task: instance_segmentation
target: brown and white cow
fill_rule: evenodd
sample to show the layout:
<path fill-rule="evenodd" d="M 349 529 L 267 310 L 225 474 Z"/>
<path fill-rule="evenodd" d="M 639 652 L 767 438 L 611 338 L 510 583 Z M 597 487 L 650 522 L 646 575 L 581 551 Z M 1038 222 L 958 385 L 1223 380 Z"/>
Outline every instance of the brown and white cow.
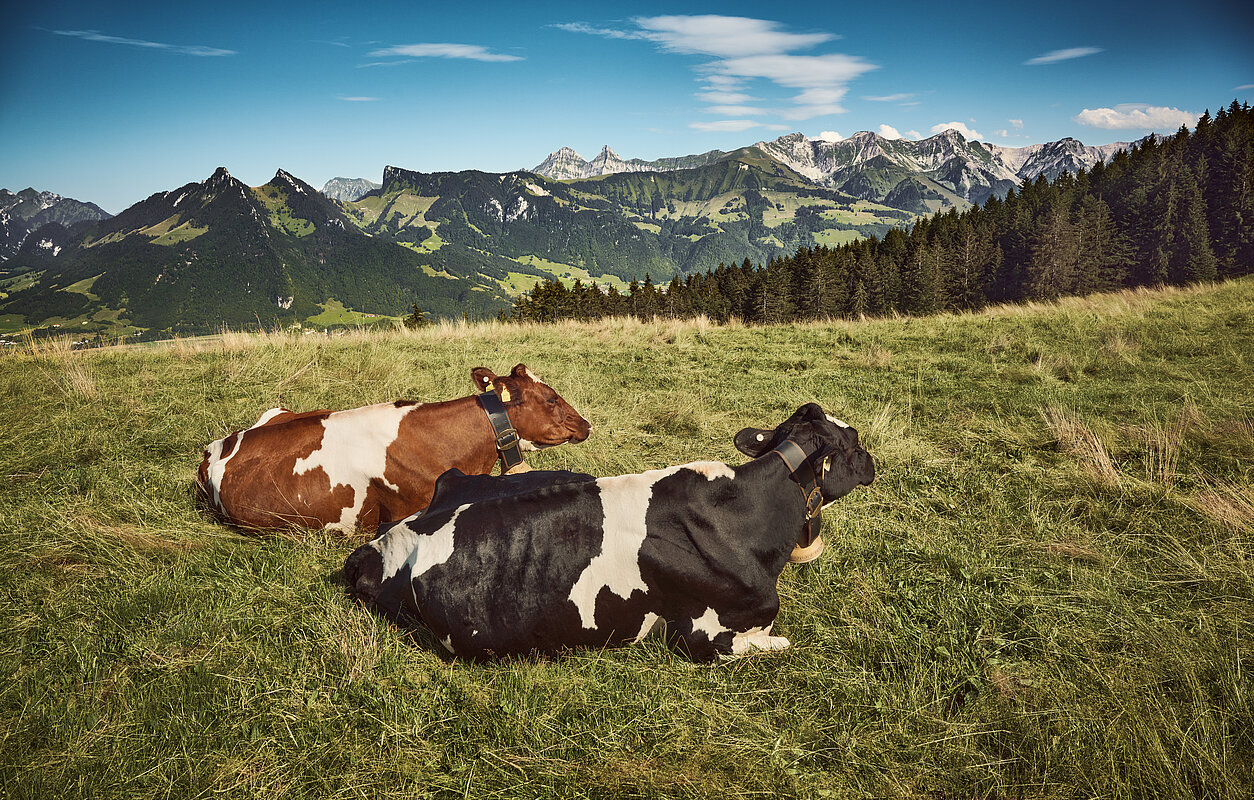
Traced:
<path fill-rule="evenodd" d="M 430 503 L 436 478 L 453 467 L 467 474 L 489 474 L 498 458 L 497 437 L 479 398 L 474 395 L 444 402 L 426 403 L 404 400 L 341 411 L 325 410 L 297 413 L 281 408 L 270 409 L 252 427 L 208 444 L 198 472 L 198 484 L 211 508 L 228 522 L 243 528 L 322 527 L 351 531 L 357 526 L 373 530 L 380 524 L 398 521 L 425 508 Z M 479 366 L 470 373 L 479 392 L 491 389 L 498 395 L 524 450 L 584 441 L 592 428 L 567 402 L 520 363 L 505 377 Z"/>

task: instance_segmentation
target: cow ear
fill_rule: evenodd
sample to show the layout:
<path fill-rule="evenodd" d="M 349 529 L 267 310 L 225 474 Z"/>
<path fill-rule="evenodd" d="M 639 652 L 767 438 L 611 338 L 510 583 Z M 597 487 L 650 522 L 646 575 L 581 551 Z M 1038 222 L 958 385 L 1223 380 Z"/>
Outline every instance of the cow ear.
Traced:
<path fill-rule="evenodd" d="M 734 445 L 740 452 L 753 458 L 757 458 L 769 451 L 776 431 L 768 429 L 744 428 L 734 436 Z"/>
<path fill-rule="evenodd" d="M 514 399 L 521 398 L 522 393 L 517 381 L 512 378 L 497 378 L 497 385 L 496 389 L 501 401 L 507 403 Z"/>
<path fill-rule="evenodd" d="M 511 377 L 519 378 L 530 377 L 530 372 L 524 363 L 520 363 L 515 366 L 511 372 Z"/>
<path fill-rule="evenodd" d="M 491 388 L 493 380 L 497 377 L 493 371 L 484 367 L 477 367 L 471 370 L 471 374 L 472 380 L 478 392 L 483 392 Z"/>

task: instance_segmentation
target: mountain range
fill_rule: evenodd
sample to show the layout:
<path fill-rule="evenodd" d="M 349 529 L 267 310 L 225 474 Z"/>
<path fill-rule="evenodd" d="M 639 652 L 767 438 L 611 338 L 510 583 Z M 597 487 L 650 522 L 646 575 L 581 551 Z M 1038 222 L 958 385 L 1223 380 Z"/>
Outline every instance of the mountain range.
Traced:
<path fill-rule="evenodd" d="M 800 133 L 791 133 L 769 142 L 761 140 L 751 147 L 816 183 L 868 201 L 885 202 L 897 191 L 898 196 L 906 195 L 901 181 L 912 181 L 923 194 L 937 194 L 949 205 L 958 205 L 960 200 L 977 204 L 1044 175 L 1047 180 L 1110 160 L 1116 152 L 1129 149 L 1135 143 L 1121 142 L 1093 148 L 1071 138 L 1045 144 L 1014 148 L 966 140 L 958 131 L 948 130 L 923 140 L 887 139 L 872 132 L 862 132 L 841 140 L 812 139 Z M 588 162 L 570 147 L 562 147 L 530 171 L 559 181 L 630 172 L 660 172 L 704 166 L 726 158 L 730 154 L 716 150 L 696 155 L 647 161 L 636 159 L 624 161 L 607 144 L 596 158 Z"/>
<path fill-rule="evenodd" d="M 59 196 L 51 192 L 40 192 L 28 187 L 16 194 L 6 189 L 0 189 L 0 262 L 10 258 L 18 251 L 30 232 L 50 223 L 56 223 L 66 227 L 73 227 L 81 223 L 107 219 L 110 215 L 97 205 Z"/>
<path fill-rule="evenodd" d="M 794 134 L 731 151 L 645 161 L 623 159 L 607 146 L 591 162 L 562 147 L 533 169 L 501 174 L 476 171 L 422 173 L 388 165 L 380 185 L 363 179 L 333 178 L 320 192 L 282 169 L 265 186 L 248 187 L 221 168 L 204 181 L 159 193 L 110 218 L 96 206 L 32 192 L 0 194 L 5 221 L 23 219 L 28 228 L 6 240 L 13 255 L 0 263 L 0 332 L 38 324 L 104 333 L 197 332 L 227 325 L 313 323 L 408 313 L 415 304 L 435 316 L 486 316 L 508 308 L 515 296 L 548 277 L 594 281 L 621 291 L 647 275 L 662 280 L 748 259 L 758 264 L 811 246 L 834 245 L 908 225 L 915 217 L 1004 195 L 1022 182 L 1091 166 L 1130 144 L 1090 148 L 1070 139 L 1029 148 L 997 148 L 949 131 L 921 141 L 889 140 L 868 131 L 834 143 Z"/>

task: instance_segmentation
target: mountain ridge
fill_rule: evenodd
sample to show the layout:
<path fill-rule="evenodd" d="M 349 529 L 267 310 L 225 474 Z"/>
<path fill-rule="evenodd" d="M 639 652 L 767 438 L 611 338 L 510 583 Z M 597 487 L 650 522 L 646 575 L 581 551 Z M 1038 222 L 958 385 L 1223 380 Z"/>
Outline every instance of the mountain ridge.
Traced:
<path fill-rule="evenodd" d="M 0 315 L 23 324 L 77 324 L 86 328 L 188 332 L 222 325 L 297 323 L 322 319 L 333 306 L 369 316 L 406 314 L 415 303 L 434 316 L 492 315 L 544 278 L 579 279 L 626 291 L 632 281 L 694 275 L 724 264 L 766 263 L 805 248 L 832 246 L 908 226 L 917 217 L 956 207 L 960 210 L 1020 186 L 1019 171 L 1070 167 L 1108 156 L 1115 148 L 1087 148 L 1073 140 L 1024 150 L 999 151 L 950 131 L 918 142 L 888 139 L 868 131 L 834 142 L 792 134 L 732 150 L 646 161 L 623 158 L 606 145 L 592 162 L 564 147 L 545 160 L 551 173 L 580 176 L 556 179 L 530 169 L 498 174 L 478 171 L 423 173 L 388 164 L 378 185 L 361 179 L 356 200 L 336 200 L 280 168 L 265 185 L 249 188 L 221 167 L 206 179 L 151 196 L 109 219 L 45 225 L 24 238 L 13 258 L 0 262 Z M 336 177 L 327 186 L 358 182 Z"/>
<path fill-rule="evenodd" d="M 889 139 L 867 130 L 839 140 L 811 138 L 797 131 L 750 145 L 816 183 L 867 199 L 885 201 L 908 176 L 942 197 L 950 193 L 968 203 L 977 204 L 1044 175 L 1050 180 L 1065 171 L 1075 172 L 1109 160 L 1117 152 L 1129 149 L 1138 142 L 1118 142 L 1101 146 L 1087 146 L 1073 138 L 1016 148 L 969 140 L 953 128 L 921 140 Z M 640 159 L 624 160 L 606 144 L 595 159 L 588 161 L 571 148 L 562 146 L 529 171 L 557 180 L 573 180 L 622 172 L 671 171 L 715 162 L 731 155 L 715 149 L 703 154 L 645 161 Z M 877 171 L 874 177 L 868 177 L 862 169 Z"/>
<path fill-rule="evenodd" d="M 47 224 L 54 223 L 67 227 L 108 218 L 109 214 L 93 203 L 80 201 L 47 191 L 38 191 L 29 187 L 16 193 L 0 188 L 0 263 L 18 251 L 30 233 Z"/>

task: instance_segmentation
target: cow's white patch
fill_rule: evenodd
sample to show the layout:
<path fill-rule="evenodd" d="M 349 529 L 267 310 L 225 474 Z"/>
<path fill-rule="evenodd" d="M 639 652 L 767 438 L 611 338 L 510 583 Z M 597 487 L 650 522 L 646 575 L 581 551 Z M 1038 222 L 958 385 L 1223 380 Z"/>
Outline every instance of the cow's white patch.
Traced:
<path fill-rule="evenodd" d="M 719 620 L 717 612 L 712 608 L 708 608 L 701 617 L 694 618 L 692 622 L 692 629 L 694 633 L 701 632 L 712 642 L 718 634 L 722 633 L 729 630 L 722 626 Z"/>
<path fill-rule="evenodd" d="M 251 427 L 235 435 L 235 444 L 229 453 L 222 452 L 227 437 L 210 443 L 206 449 L 208 456 L 208 464 L 207 475 L 215 506 L 226 514 L 226 509 L 222 506 L 220 492 L 228 462 L 240 451 L 246 432 L 264 425 L 280 414 L 284 413 L 288 410 L 280 407 L 270 409 L 263 413 Z"/>
<path fill-rule="evenodd" d="M 393 526 L 387 534 L 389 541 L 384 544 L 384 579 L 396 573 L 401 563 L 408 563 L 410 568 L 409 586 L 415 609 L 423 607 L 417 596 L 414 580 L 433 567 L 446 562 L 452 556 L 454 534 L 457 518 L 471 504 L 466 504 L 457 508 L 447 523 L 432 533 L 421 535 L 415 533 L 405 524 Z M 454 653 L 450 634 L 442 643 L 450 653 Z M 395 566 L 389 571 L 389 565 L 395 562 Z M 408 519 L 416 519 L 417 514 Z"/>
<path fill-rule="evenodd" d="M 638 643 L 659 627 L 659 625 L 662 621 L 660 617 L 656 614 L 650 612 L 645 614 L 639 633 L 632 639 L 633 643 Z"/>
<path fill-rule="evenodd" d="M 647 535 L 645 519 L 654 483 L 684 467 L 677 466 L 635 474 L 597 479 L 604 515 L 601 550 L 583 571 L 571 590 L 569 598 L 579 612 L 582 625 L 585 629 L 594 629 L 596 599 L 604 587 L 626 600 L 634 590 L 647 591 L 639 566 L 639 552 Z"/>
<path fill-rule="evenodd" d="M 841 420 L 840 420 L 829 415 L 825 415 L 828 420 L 829 421 L 838 426 L 843 428 L 847 428 L 850 426 Z"/>
<path fill-rule="evenodd" d="M 385 581 L 395 576 L 403 565 L 410 563 L 417 545 L 418 537 L 408 526 L 402 524 L 393 526 L 381 537 L 369 544 L 380 552 L 382 559 L 382 570 L 381 581 Z"/>
<path fill-rule="evenodd" d="M 713 461 L 699 461 L 685 465 L 686 468 L 703 475 L 711 481 L 717 478 L 735 479 L 735 471 L 725 463 Z"/>
<path fill-rule="evenodd" d="M 415 537 L 416 541 L 411 550 L 409 560 L 412 579 L 420 576 L 433 567 L 444 563 L 452 556 L 455 525 L 458 517 L 471 504 L 465 504 L 456 509 L 452 516 L 446 524 L 432 533 Z M 409 530 L 404 525 L 402 529 Z"/>
<path fill-rule="evenodd" d="M 452 644 L 451 634 L 444 639 L 439 642 L 452 654 L 456 654 Z"/>
<path fill-rule="evenodd" d="M 765 627 L 753 628 L 735 635 L 732 644 L 732 656 L 738 657 L 757 651 L 775 651 L 784 649 L 790 646 L 789 640 L 784 637 L 770 636 L 771 625 Z"/>
<path fill-rule="evenodd" d="M 266 424 L 279 415 L 286 412 L 288 410 L 280 407 L 278 408 L 272 408 L 263 413 L 252 427 L 255 428 L 262 426 Z"/>
<path fill-rule="evenodd" d="M 340 484 L 353 489 L 352 502 L 342 510 L 340 520 L 325 527 L 351 531 L 366 499 L 366 492 L 373 479 L 396 491 L 398 487 L 385 481 L 384 475 L 387 449 L 397 437 L 401 420 L 417 405 L 397 407 L 394 403 L 385 403 L 330 414 L 323 422 L 324 432 L 320 447 L 307 457 L 297 460 L 294 467 L 294 475 L 302 475 L 320 467 L 328 474 L 332 491 Z"/>

